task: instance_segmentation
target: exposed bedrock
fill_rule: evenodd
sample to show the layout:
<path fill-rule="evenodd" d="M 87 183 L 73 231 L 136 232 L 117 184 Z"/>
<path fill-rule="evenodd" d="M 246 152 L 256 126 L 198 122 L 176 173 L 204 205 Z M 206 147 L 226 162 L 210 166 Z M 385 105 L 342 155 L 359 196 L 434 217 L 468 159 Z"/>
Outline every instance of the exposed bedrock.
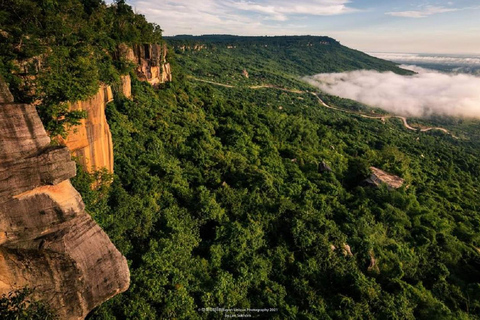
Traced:
<path fill-rule="evenodd" d="M 126 260 L 110 241 L 108 237 L 85 211 L 81 197 L 68 180 L 75 175 L 75 164 L 71 159 L 69 150 L 65 147 L 52 147 L 34 106 L 13 103 L 11 95 L 4 93 L 3 86 L 0 95 L 0 294 L 25 287 L 35 288 L 35 298 L 47 302 L 58 312 L 61 319 L 83 319 L 92 309 L 113 296 L 126 290 L 129 285 L 129 272 Z"/>

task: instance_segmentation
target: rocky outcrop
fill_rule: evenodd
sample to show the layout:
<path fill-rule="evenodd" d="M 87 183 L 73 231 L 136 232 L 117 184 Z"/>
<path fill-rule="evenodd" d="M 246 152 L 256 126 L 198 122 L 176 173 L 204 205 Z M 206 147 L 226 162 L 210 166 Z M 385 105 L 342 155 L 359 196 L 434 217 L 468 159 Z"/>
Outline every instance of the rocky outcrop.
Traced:
<path fill-rule="evenodd" d="M 82 120 L 80 124 L 71 128 L 68 133 L 66 139 L 58 138 L 61 143 L 69 148 L 74 156 L 86 171 L 91 172 L 105 168 L 109 173 L 113 173 L 114 168 L 113 145 L 111 133 L 106 119 L 105 112 L 106 105 L 113 100 L 113 93 L 110 86 L 102 85 L 96 95 L 85 101 L 79 101 L 71 104 L 69 110 L 82 110 L 87 112 L 87 118 Z M 118 59 L 125 59 L 135 64 L 137 77 L 141 80 L 146 81 L 153 85 L 172 81 L 172 75 L 169 63 L 166 62 L 167 49 L 166 45 L 149 44 L 147 45 L 136 45 L 132 48 L 125 45 L 118 46 Z M 125 75 L 120 77 L 121 82 L 117 91 L 126 98 L 132 99 L 131 79 L 129 75 Z"/>
<path fill-rule="evenodd" d="M 46 302 L 57 311 L 61 319 L 83 319 L 92 309 L 113 296 L 127 289 L 129 284 L 129 272 L 126 260 L 110 241 L 108 237 L 84 210 L 84 206 L 81 197 L 68 180 L 75 175 L 75 165 L 66 147 L 52 147 L 34 106 L 13 103 L 11 95 L 5 92 L 2 83 L 0 94 L 0 295 L 27 286 L 34 289 L 35 298 Z"/>
<path fill-rule="evenodd" d="M 133 63 L 136 67 L 136 72 L 137 76 L 140 80 L 147 81 L 152 85 L 156 85 L 172 81 L 172 76 L 170 64 L 168 63 L 166 59 L 168 51 L 166 44 L 145 44 L 143 45 L 134 45 L 133 47 L 129 47 L 126 45 L 120 45 L 118 48 L 118 54 L 120 59 L 124 59 Z"/>
<path fill-rule="evenodd" d="M 351 248 L 348 244 L 344 243 L 342 246 L 342 252 L 344 256 L 354 257 L 353 256 L 353 252 L 352 254 Z M 332 251 L 336 251 L 337 247 L 335 245 L 331 244 L 330 247 Z"/>
<path fill-rule="evenodd" d="M 332 170 L 330 166 L 324 161 L 323 160 L 320 164 L 319 162 L 318 168 L 318 172 L 322 173 L 327 172 L 332 172 Z"/>
<path fill-rule="evenodd" d="M 131 80 L 130 75 L 125 75 L 120 77 L 121 81 L 121 86 L 119 89 L 119 90 L 122 94 L 122 95 L 128 99 L 131 99 L 132 97 Z"/>
<path fill-rule="evenodd" d="M 0 103 L 6 103 L 13 102 L 13 97 L 9 90 L 7 85 L 4 81 L 0 80 Z"/>
<path fill-rule="evenodd" d="M 106 168 L 108 172 L 113 173 L 114 160 L 113 157 L 113 146 L 112 137 L 105 113 L 106 105 L 113 100 L 113 95 L 111 87 L 103 85 L 100 88 L 96 95 L 85 101 L 79 101 L 70 105 L 70 110 L 82 110 L 87 112 L 87 118 L 81 120 L 80 125 L 72 127 L 69 132 L 66 139 L 59 138 L 60 142 L 68 147 L 74 156 L 86 171 L 91 172 L 99 169 Z M 131 89 L 126 89 L 127 93 L 131 96 Z"/>
<path fill-rule="evenodd" d="M 369 167 L 372 173 L 370 177 L 363 181 L 364 185 L 377 187 L 382 184 L 386 184 L 389 189 L 397 189 L 403 186 L 405 180 L 395 175 L 390 174 L 380 169 L 373 167 Z"/>
<path fill-rule="evenodd" d="M 81 120 L 80 124 L 71 128 L 69 131 L 66 139 L 59 137 L 58 139 L 63 145 L 67 146 L 82 167 L 88 172 L 92 172 L 102 169 L 107 169 L 108 173 L 113 173 L 114 167 L 113 144 L 112 137 L 105 113 L 106 105 L 113 100 L 113 92 L 111 86 L 102 85 L 96 95 L 85 101 L 80 101 L 70 104 L 70 110 L 82 110 L 87 112 L 87 118 Z M 131 79 L 129 75 L 125 75 L 120 77 L 121 82 L 116 92 L 129 99 L 132 99 Z"/>
<path fill-rule="evenodd" d="M 380 270 L 376 259 L 374 254 L 373 250 L 370 250 L 369 253 L 370 260 L 369 265 L 367 269 L 369 272 L 380 273 Z"/>
<path fill-rule="evenodd" d="M 208 48 L 207 47 L 207 46 L 203 44 L 198 44 L 191 46 L 183 45 L 175 46 L 175 50 L 176 49 L 183 51 L 183 52 L 188 51 L 200 51 Z"/>

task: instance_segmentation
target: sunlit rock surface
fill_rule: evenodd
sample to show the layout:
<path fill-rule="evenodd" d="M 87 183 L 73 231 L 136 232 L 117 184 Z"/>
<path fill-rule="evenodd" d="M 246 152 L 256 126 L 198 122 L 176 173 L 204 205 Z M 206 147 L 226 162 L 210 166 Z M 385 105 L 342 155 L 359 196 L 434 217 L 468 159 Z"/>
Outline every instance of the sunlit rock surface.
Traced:
<path fill-rule="evenodd" d="M 168 63 L 166 59 L 168 51 L 166 44 L 158 45 L 160 44 L 146 44 L 142 45 L 134 45 L 132 48 L 125 45 L 120 45 L 118 49 L 119 57 L 131 62 L 137 66 L 136 71 L 137 76 L 140 80 L 147 81 L 152 85 L 156 85 L 172 81 L 172 76 L 170 64 Z"/>
<path fill-rule="evenodd" d="M 0 295 L 26 286 L 35 289 L 36 298 L 49 303 L 59 313 L 60 319 L 83 319 L 92 309 L 113 296 L 126 290 L 129 285 L 129 272 L 126 260 L 110 241 L 108 237 L 84 210 L 84 205 L 79 194 L 70 183 L 69 178 L 75 176 L 75 164 L 71 159 L 69 150 L 65 147 L 52 147 L 34 106 L 13 103 L 10 93 L 4 90 L 5 86 L 0 79 L 0 255 Z"/>
<path fill-rule="evenodd" d="M 364 184 L 376 187 L 380 186 L 382 184 L 386 184 L 389 189 L 397 189 L 403 186 L 405 180 L 400 177 L 388 173 L 380 169 L 373 167 L 369 167 L 372 173 L 370 177 L 364 181 Z"/>
<path fill-rule="evenodd" d="M 70 105 L 70 110 L 82 110 L 87 112 L 87 118 L 81 120 L 80 125 L 75 126 L 70 129 L 66 140 L 60 139 L 63 144 L 67 146 L 74 156 L 86 171 L 91 172 L 105 168 L 108 172 L 113 173 L 114 162 L 112 137 L 105 113 L 106 105 L 113 100 L 113 95 L 111 86 L 101 86 L 97 94 L 84 101 L 79 101 Z"/>

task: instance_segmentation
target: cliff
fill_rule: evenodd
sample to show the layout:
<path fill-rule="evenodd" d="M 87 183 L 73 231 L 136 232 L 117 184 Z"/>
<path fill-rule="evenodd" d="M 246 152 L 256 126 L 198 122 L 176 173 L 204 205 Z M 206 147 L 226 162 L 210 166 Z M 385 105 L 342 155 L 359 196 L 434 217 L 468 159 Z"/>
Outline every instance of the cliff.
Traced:
<path fill-rule="evenodd" d="M 0 78 L 0 291 L 0 295 L 27 286 L 35 289 L 35 298 L 46 302 L 59 313 L 60 319 L 83 319 L 92 309 L 113 296 L 126 290 L 129 285 L 129 272 L 126 260 L 110 241 L 108 237 L 84 210 L 84 206 L 81 197 L 68 180 L 75 175 L 75 164 L 71 159 L 70 153 L 66 147 L 52 147 L 34 106 L 14 103 L 12 97 Z"/>
<path fill-rule="evenodd" d="M 118 47 L 118 58 L 127 60 L 137 66 L 136 71 L 137 76 L 140 80 L 147 81 L 153 86 L 172 81 L 172 76 L 170 64 L 166 60 L 168 52 L 167 45 L 165 44 L 153 44 L 135 45 L 132 47 L 123 44 Z"/>
<path fill-rule="evenodd" d="M 66 140 L 59 138 L 60 142 L 69 148 L 74 156 L 86 171 L 91 172 L 99 169 L 106 168 L 108 172 L 113 173 L 114 166 L 112 137 L 110 131 L 105 115 L 105 109 L 107 104 L 114 100 L 111 86 L 102 85 L 96 95 L 85 101 L 78 101 L 70 105 L 70 110 L 82 110 L 87 111 L 87 118 L 81 121 L 80 125 L 73 127 L 69 132 Z M 117 59 L 124 59 L 136 65 L 135 71 L 138 78 L 143 81 L 146 81 L 155 86 L 164 83 L 172 81 L 172 77 L 170 65 L 166 60 L 168 50 L 165 44 L 161 45 L 155 44 L 129 46 L 124 45 L 120 45 L 118 49 Z M 116 92 L 128 98 L 132 98 L 131 85 L 131 80 L 129 75 L 121 76 L 121 82 Z"/>
<path fill-rule="evenodd" d="M 113 101 L 113 95 L 111 87 L 103 85 L 99 90 L 96 95 L 85 101 L 79 101 L 70 105 L 70 110 L 82 110 L 87 111 L 87 118 L 81 120 L 80 125 L 72 127 L 68 134 L 66 140 L 59 138 L 68 148 L 77 159 L 84 169 L 90 172 L 100 169 L 105 168 L 112 173 L 113 171 L 113 145 L 111 133 L 106 118 L 105 112 L 106 104 Z"/>

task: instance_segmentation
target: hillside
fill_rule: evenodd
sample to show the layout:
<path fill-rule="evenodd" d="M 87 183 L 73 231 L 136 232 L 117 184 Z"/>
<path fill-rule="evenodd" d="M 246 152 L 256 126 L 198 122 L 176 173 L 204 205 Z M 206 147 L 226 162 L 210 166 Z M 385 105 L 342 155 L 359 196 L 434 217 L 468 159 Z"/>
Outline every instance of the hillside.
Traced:
<path fill-rule="evenodd" d="M 0 249 L 3 256 L 23 257 L 27 267 L 14 269 L 31 275 L 25 287 L 51 274 L 63 277 L 62 287 L 74 298 L 103 286 L 110 291 L 99 299 L 87 293 L 88 307 L 80 301 L 48 306 L 51 299 L 38 299 L 27 312 L 45 312 L 43 306 L 82 316 L 129 285 L 125 260 L 123 266 L 124 278 L 100 268 L 125 257 L 130 271 L 130 288 L 89 312 L 88 319 L 220 319 L 233 315 L 272 319 L 472 319 L 480 318 L 480 229 L 478 187 L 480 183 L 480 142 L 467 138 L 470 131 L 478 134 L 475 122 L 464 122 L 465 137 L 440 130 L 422 131 L 407 127 L 406 120 L 383 114 L 368 118 L 372 110 L 356 102 L 326 95 L 300 80 L 303 75 L 361 69 L 410 73 L 393 64 L 345 47 L 329 37 L 285 37 L 185 36 L 163 39 L 159 27 L 149 23 L 121 0 L 109 7 L 99 0 L 39 1 L 1 1 L 0 70 L 16 100 L 25 104 L 36 101 L 42 104 L 5 109 L 2 102 L 13 103 L 7 88 L 0 86 L 0 112 L 5 135 L 0 137 L 13 153 L 25 143 L 33 150 L 23 158 L 0 163 L 0 189 L 8 201 L 0 212 L 15 220 L 21 242 L 9 238 L 11 225 L 4 221 Z M 69 103 L 93 99 L 99 88 L 114 88 L 113 99 L 103 99 L 90 113 L 103 113 L 112 139 L 114 170 L 84 168 L 80 162 L 70 190 L 82 215 L 110 247 L 91 238 L 91 251 L 66 240 L 60 248 L 90 262 L 88 282 L 73 271 L 76 262 L 62 264 L 55 273 L 49 271 L 51 259 L 45 259 L 41 274 L 33 258 L 54 255 L 64 233 L 54 233 L 45 241 L 31 217 L 64 221 L 65 215 L 54 202 L 45 211 L 29 204 L 40 197 L 35 193 L 19 193 L 41 186 L 42 198 L 56 197 L 55 164 L 68 163 L 69 172 L 62 179 L 71 178 L 75 172 L 66 147 L 51 146 L 34 107 L 51 135 L 70 135 L 84 114 L 70 114 Z M 38 158 L 45 152 L 61 152 L 62 159 L 41 172 L 33 165 L 33 175 L 23 167 L 9 172 L 9 164 L 42 163 Z M 28 63 L 40 55 L 47 64 L 26 77 L 19 72 L 18 60 Z M 165 67 L 166 59 L 173 67 L 167 83 L 150 79 L 152 64 L 158 72 Z M 52 294 L 60 300 L 64 297 L 49 287 L 58 283 L 52 280 L 35 289 L 39 298 Z M 17 310 L 9 306 L 20 300 L 6 296 L 0 302 L 0 314 Z M 22 191 L 10 188 L 9 179 L 22 182 Z M 98 256 L 106 248 L 119 255 Z M 30 118 L 34 120 L 36 131 L 28 133 Z M 18 120 L 25 135 L 15 135 Z M 1 280 L 9 269 L 0 265 Z M 118 289 L 107 282 L 124 281 Z M 211 308 L 240 309 L 245 311 L 222 311 Z M 22 82 L 33 79 L 33 90 Z M 161 50 L 165 39 L 171 50 Z M 65 233 L 78 229 L 69 225 Z M 74 217 L 79 212 L 65 210 Z M 98 226 L 106 232 L 114 248 Z M 73 187 L 82 195 L 84 205 Z M 67 287 L 71 278 L 75 287 Z"/>
<path fill-rule="evenodd" d="M 411 74 L 411 72 L 400 68 L 394 63 L 376 58 L 344 46 L 337 41 L 329 37 L 307 36 L 251 37 L 246 37 L 223 35 L 207 35 L 205 36 L 186 36 L 166 37 L 167 42 L 174 48 L 178 62 L 184 67 L 186 73 L 210 80 L 239 84 L 257 84 L 264 80 L 278 85 L 294 78 L 326 72 L 339 72 L 362 69 L 371 69 L 381 71 L 391 71 L 401 74 Z M 249 75 L 248 80 L 243 73 L 245 69 Z"/>
<path fill-rule="evenodd" d="M 399 119 L 382 121 L 343 111 L 352 109 L 352 101 L 331 98 L 338 110 L 323 107 L 307 85 L 297 79 L 298 73 L 265 69 L 260 80 L 254 73 L 246 80 L 227 77 L 244 71 L 232 49 L 208 49 L 194 41 L 184 54 L 176 47 L 175 81 L 159 92 L 140 82 L 133 82 L 133 101 L 121 100 L 107 110 L 115 145 L 115 179 L 112 185 L 98 193 L 89 190 L 89 177 L 81 173 L 75 184 L 83 193 L 92 214 L 102 225 L 131 263 L 132 285 L 129 291 L 104 305 L 92 315 L 92 319 L 139 318 L 221 319 L 225 313 L 201 311 L 205 308 L 271 308 L 277 311 L 259 317 L 274 319 L 389 319 L 475 319 L 480 313 L 479 279 L 480 237 L 478 230 L 478 188 L 480 172 L 478 143 L 456 138 L 441 131 L 422 132 L 407 129 Z M 249 55 L 243 58 L 252 65 L 275 64 L 283 60 Z M 383 179 L 401 181 L 402 187 L 380 184 L 377 188 L 364 181 Z M 335 65 L 325 71 L 335 71 Z"/>

